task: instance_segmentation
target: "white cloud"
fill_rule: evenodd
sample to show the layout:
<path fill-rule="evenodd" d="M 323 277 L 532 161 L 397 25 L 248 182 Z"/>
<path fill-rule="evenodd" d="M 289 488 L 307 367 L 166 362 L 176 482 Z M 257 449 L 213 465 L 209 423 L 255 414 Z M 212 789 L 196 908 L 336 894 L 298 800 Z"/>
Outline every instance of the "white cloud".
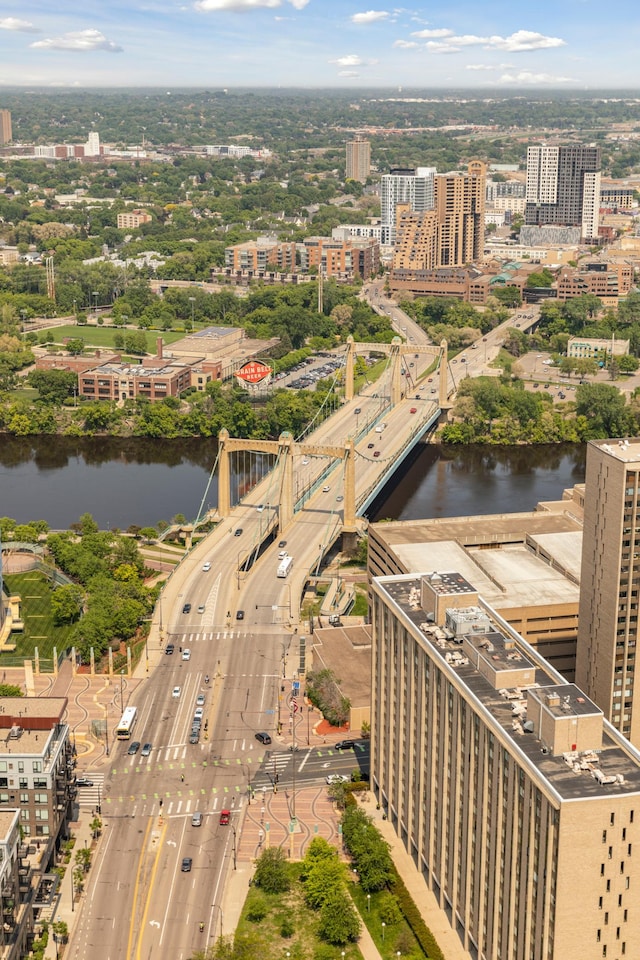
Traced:
<path fill-rule="evenodd" d="M 205 12 L 222 12 L 226 11 L 235 12 L 240 12 L 260 8 L 275 9 L 282 6 L 285 0 L 197 0 L 194 4 L 195 9 Z M 307 6 L 310 0 L 287 0 L 295 9 L 300 10 Z"/>
<path fill-rule="evenodd" d="M 355 24 L 366 24 L 380 21 L 388 18 L 390 14 L 386 11 L 378 11 L 370 10 L 365 12 L 353 14 L 350 20 Z"/>
<path fill-rule="evenodd" d="M 64 50 L 79 52 L 88 52 L 100 50 L 113 53 L 122 52 L 122 48 L 106 38 L 100 31 L 93 29 L 87 29 L 82 31 L 68 33 L 56 38 L 50 38 L 30 44 L 31 48 L 41 49 Z"/>
<path fill-rule="evenodd" d="M 477 71 L 493 71 L 497 69 L 497 67 L 492 65 L 480 64 L 467 64 L 465 67 L 466 70 Z"/>
<path fill-rule="evenodd" d="M 360 74 L 356 71 L 341 71 L 338 73 L 338 77 L 350 79 L 359 78 Z"/>
<path fill-rule="evenodd" d="M 437 29 L 427 29 L 414 32 L 410 35 L 421 39 L 435 39 L 449 37 L 453 35 L 454 31 L 444 28 Z"/>
<path fill-rule="evenodd" d="M 543 49 L 558 48 L 566 45 L 566 41 L 560 38 L 546 36 L 535 32 L 523 30 L 519 30 L 504 39 L 498 36 L 489 38 L 488 45 L 494 48 L 507 50 L 511 52 L 519 52 Z"/>
<path fill-rule="evenodd" d="M 491 39 L 503 39 L 501 38 L 488 38 L 471 35 L 462 35 L 458 36 L 452 36 L 446 41 L 459 47 L 482 45 L 486 46 L 491 44 Z"/>
<path fill-rule="evenodd" d="M 364 62 L 360 56 L 352 54 L 328 61 L 330 63 L 345 67 L 361 66 Z"/>
<path fill-rule="evenodd" d="M 559 76 L 554 76 L 544 73 L 540 73 L 536 74 L 529 71 L 522 71 L 516 74 L 505 74 L 500 77 L 500 82 L 521 85 L 550 85 L 579 82 L 574 78 Z"/>
<path fill-rule="evenodd" d="M 452 46 L 444 42 L 428 41 L 424 46 L 429 53 L 440 54 L 448 54 L 460 52 L 460 47 Z"/>
<path fill-rule="evenodd" d="M 21 20 L 11 17 L 9 17 L 0 19 L 0 29 L 11 31 L 30 32 L 39 32 L 39 30 L 31 23 L 27 21 Z"/>
<path fill-rule="evenodd" d="M 393 47 L 404 49 L 414 49 L 419 47 L 418 43 L 414 41 L 397 40 L 393 42 Z"/>

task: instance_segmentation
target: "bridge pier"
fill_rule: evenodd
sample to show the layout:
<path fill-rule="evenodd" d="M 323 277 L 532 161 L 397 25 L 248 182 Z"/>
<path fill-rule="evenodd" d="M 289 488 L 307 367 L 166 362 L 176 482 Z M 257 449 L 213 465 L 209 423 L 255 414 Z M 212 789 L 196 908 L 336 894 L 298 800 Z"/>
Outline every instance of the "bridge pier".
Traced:
<path fill-rule="evenodd" d="M 231 487 L 230 464 L 229 433 L 224 427 L 219 433 L 219 461 L 218 466 L 219 470 L 218 477 L 218 514 L 220 519 L 228 517 L 231 512 Z"/>
<path fill-rule="evenodd" d="M 348 401 L 352 400 L 354 396 L 354 364 L 355 346 L 353 336 L 349 335 L 347 339 L 347 348 L 345 368 L 345 400 Z"/>
<path fill-rule="evenodd" d="M 391 346 L 391 389 L 390 393 L 391 405 L 395 406 L 399 404 L 403 397 L 404 393 L 402 379 L 402 359 L 401 342 L 399 337 L 394 337 Z"/>
<path fill-rule="evenodd" d="M 294 512 L 294 480 L 293 457 L 293 438 L 289 432 L 282 434 L 279 439 L 280 447 L 283 458 L 283 473 L 279 509 L 279 528 L 281 532 L 287 527 L 293 518 Z"/>

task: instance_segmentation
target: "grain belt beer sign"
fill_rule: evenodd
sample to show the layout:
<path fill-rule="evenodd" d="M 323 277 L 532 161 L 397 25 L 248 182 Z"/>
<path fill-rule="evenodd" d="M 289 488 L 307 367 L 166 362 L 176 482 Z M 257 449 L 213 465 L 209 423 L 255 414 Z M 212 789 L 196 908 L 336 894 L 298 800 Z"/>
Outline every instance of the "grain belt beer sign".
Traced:
<path fill-rule="evenodd" d="M 245 364 L 236 372 L 235 376 L 239 379 L 250 385 L 260 383 L 272 373 L 272 368 L 260 361 L 250 361 Z"/>

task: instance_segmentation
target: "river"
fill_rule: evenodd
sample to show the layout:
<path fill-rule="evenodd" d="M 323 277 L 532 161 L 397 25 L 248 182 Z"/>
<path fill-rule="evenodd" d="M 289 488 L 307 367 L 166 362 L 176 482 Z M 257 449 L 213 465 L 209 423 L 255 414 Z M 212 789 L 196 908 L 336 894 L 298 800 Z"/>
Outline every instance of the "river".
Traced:
<path fill-rule="evenodd" d="M 217 504 L 217 477 L 207 486 L 216 454 L 216 440 L 81 439 L 49 436 L 33 438 L 0 438 L 0 515 L 23 521 L 45 519 L 53 529 L 66 529 L 85 512 L 91 513 L 101 529 L 153 525 L 179 514 L 194 519 L 204 498 L 204 509 Z M 411 519 L 532 510 L 539 500 L 561 499 L 563 489 L 584 480 L 585 447 L 577 445 L 533 447 L 443 447 L 431 445 L 418 448 L 418 452 L 399 469 L 393 482 L 368 512 L 370 519 Z M 252 457 L 254 474 L 260 473 L 261 462 Z M 236 477 L 237 488 L 244 481 Z"/>

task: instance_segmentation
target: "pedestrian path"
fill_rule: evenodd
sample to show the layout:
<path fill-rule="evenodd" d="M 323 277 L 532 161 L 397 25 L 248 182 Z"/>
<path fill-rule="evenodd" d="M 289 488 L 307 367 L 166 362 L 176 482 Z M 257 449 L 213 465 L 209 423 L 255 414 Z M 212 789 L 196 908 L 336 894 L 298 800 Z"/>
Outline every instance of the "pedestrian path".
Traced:
<path fill-rule="evenodd" d="M 100 807 L 104 794 L 104 783 L 105 777 L 104 773 L 92 772 L 90 778 L 91 786 L 79 786 L 76 801 L 80 807 L 95 808 Z"/>

